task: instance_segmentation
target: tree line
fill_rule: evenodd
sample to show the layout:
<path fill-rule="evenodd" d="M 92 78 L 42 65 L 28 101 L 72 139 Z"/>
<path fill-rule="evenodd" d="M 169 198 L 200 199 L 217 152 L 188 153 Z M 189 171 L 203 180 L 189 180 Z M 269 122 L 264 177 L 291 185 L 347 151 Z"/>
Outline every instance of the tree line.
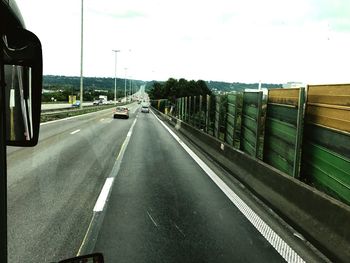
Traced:
<path fill-rule="evenodd" d="M 54 86 L 65 87 L 72 87 L 76 89 L 80 89 L 80 77 L 74 76 L 69 76 L 47 75 L 43 75 L 43 80 L 44 88 L 49 89 Z M 102 87 L 105 89 L 110 89 L 114 90 L 115 79 L 110 77 L 84 77 L 84 87 L 89 87 L 97 89 Z M 118 88 L 124 89 L 125 84 L 125 78 L 116 78 L 116 83 Z M 132 82 L 134 86 L 139 86 L 145 83 L 144 81 L 138 80 L 133 79 Z M 126 79 L 127 88 L 129 87 L 130 79 Z"/>
<path fill-rule="evenodd" d="M 166 82 L 154 82 L 148 92 L 150 99 L 154 100 L 161 99 L 167 99 L 173 102 L 178 98 L 189 96 L 210 95 L 211 92 L 207 85 L 205 81 L 201 80 L 196 81 L 192 80 L 188 81 L 188 80 L 182 78 L 178 80 L 173 78 L 169 78 Z"/>
<path fill-rule="evenodd" d="M 53 98 L 53 100 L 64 102 L 67 102 L 70 95 L 75 95 L 78 101 L 80 96 L 80 91 L 78 90 L 74 90 L 70 88 L 64 88 L 60 87 L 59 90 L 53 92 L 45 93 L 42 94 L 42 102 L 51 102 Z M 84 92 L 83 97 L 84 101 L 92 101 L 96 99 L 98 99 L 99 95 L 106 95 L 108 98 L 108 100 L 114 100 L 114 90 L 107 90 L 104 92 L 98 91 L 91 89 L 87 88 L 89 89 L 84 89 Z M 122 92 L 121 90 L 117 90 L 117 98 L 125 97 L 124 96 L 124 89 Z"/>

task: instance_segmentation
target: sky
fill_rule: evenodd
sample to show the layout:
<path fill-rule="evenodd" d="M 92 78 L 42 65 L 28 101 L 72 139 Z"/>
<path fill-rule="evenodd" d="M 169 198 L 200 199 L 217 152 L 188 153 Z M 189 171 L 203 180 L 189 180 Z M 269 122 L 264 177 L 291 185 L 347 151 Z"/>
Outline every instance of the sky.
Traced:
<path fill-rule="evenodd" d="M 127 77 L 144 80 L 165 80 L 171 77 L 178 78 L 254 83 L 260 82 L 271 83 L 302 82 L 306 84 L 350 83 L 349 65 L 350 59 L 350 0 L 344 0 L 200 0 L 98 0 L 84 0 L 84 48 L 83 75 L 91 77 L 114 77 L 115 55 L 112 50 L 121 50 L 117 55 L 117 78 Z M 27 28 L 38 36 L 42 42 L 43 52 L 44 74 L 75 76 L 80 76 L 80 50 L 81 0 L 17 0 Z"/>

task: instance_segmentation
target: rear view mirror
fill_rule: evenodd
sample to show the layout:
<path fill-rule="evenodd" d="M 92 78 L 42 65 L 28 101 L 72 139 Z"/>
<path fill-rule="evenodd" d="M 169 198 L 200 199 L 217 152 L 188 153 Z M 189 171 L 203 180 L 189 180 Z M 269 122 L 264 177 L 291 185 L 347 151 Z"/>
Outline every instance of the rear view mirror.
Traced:
<path fill-rule="evenodd" d="M 4 33 L 1 37 L 3 52 L 3 66 L 5 85 L 6 132 L 7 145 L 16 146 L 33 146 L 37 144 L 40 124 L 41 103 L 42 81 L 42 53 L 40 41 L 34 34 L 24 29 L 12 30 L 8 33 Z"/>

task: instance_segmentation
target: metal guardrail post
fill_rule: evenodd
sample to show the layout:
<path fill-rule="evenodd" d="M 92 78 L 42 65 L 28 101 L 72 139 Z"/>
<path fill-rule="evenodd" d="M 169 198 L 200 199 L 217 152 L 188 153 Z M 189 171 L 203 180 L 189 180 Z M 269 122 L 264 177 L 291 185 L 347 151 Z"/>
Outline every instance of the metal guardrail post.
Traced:
<path fill-rule="evenodd" d="M 203 118 L 202 115 L 203 117 L 202 109 L 203 97 L 201 94 L 199 97 L 199 128 L 202 129 Z"/>
<path fill-rule="evenodd" d="M 183 96 L 181 99 L 181 120 L 184 121 L 184 111 L 185 103 L 185 99 Z"/>
<path fill-rule="evenodd" d="M 205 132 L 208 133 L 209 131 L 209 124 L 210 108 L 210 95 L 206 95 L 206 108 L 205 123 Z"/>
<path fill-rule="evenodd" d="M 293 167 L 293 177 L 295 178 L 299 178 L 300 176 L 300 171 L 301 151 L 303 134 L 303 130 L 304 122 L 303 124 L 304 114 L 305 94 L 305 90 L 304 88 L 300 88 L 299 94 L 298 109 L 297 122 L 297 126 L 296 131 L 297 129 L 297 134 L 295 144 L 294 160 Z"/>
<path fill-rule="evenodd" d="M 192 120 L 192 124 L 194 127 L 198 127 L 196 125 L 196 102 L 197 96 L 194 96 L 193 99 L 193 112 L 192 117 L 193 115 Z"/>
<path fill-rule="evenodd" d="M 220 107 L 221 109 L 220 102 L 221 104 L 221 99 L 220 95 L 216 95 L 215 106 L 215 117 L 214 132 L 214 136 L 217 138 L 221 137 L 220 136 Z"/>
<path fill-rule="evenodd" d="M 191 119 L 192 109 L 191 110 L 192 104 L 192 100 L 191 96 L 189 96 L 189 100 L 188 115 L 188 123 L 190 124 L 191 123 Z"/>
<path fill-rule="evenodd" d="M 255 157 L 258 158 L 259 154 L 260 141 L 261 127 L 261 121 L 262 103 L 262 96 L 263 94 L 261 90 L 258 95 L 257 106 L 257 114 L 256 119 L 257 117 L 256 134 Z"/>
<path fill-rule="evenodd" d="M 188 120 L 188 97 L 185 97 L 185 101 L 184 112 L 184 121 L 187 122 Z"/>

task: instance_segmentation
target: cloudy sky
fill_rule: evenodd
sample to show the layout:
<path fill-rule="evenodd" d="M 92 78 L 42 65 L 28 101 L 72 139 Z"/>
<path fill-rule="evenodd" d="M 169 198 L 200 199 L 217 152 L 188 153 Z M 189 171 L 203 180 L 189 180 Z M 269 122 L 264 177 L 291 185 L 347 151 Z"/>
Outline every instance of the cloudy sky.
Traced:
<path fill-rule="evenodd" d="M 98 0 L 84 0 L 84 76 L 114 77 L 114 59 L 113 49 L 121 50 L 117 57 L 117 76 L 123 79 L 125 75 L 138 79 L 148 80 L 153 79 L 164 80 L 170 77 L 179 78 L 213 80 L 233 82 L 255 82 L 284 83 L 290 81 L 300 81 L 306 83 L 350 83 L 349 65 L 350 61 L 350 0 L 344 0 L 200 0 Z M 42 42 L 44 59 L 44 74 L 78 76 L 80 72 L 80 20 L 81 0 L 17 0 L 28 29 L 38 35 Z"/>

